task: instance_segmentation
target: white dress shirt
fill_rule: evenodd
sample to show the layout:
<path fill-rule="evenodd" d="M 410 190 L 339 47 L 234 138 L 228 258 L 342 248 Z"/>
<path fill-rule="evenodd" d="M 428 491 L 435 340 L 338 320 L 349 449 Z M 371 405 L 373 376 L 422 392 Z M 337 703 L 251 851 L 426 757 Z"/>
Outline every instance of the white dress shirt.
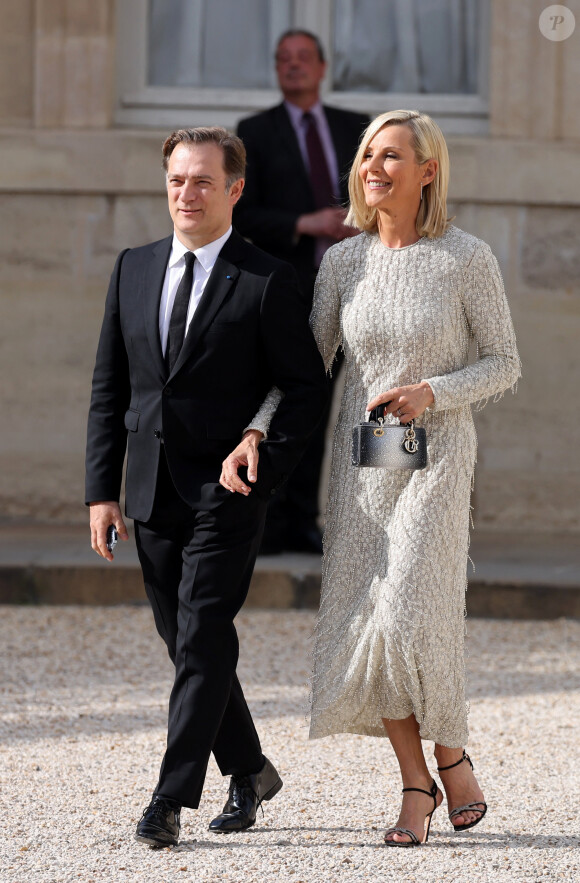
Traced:
<path fill-rule="evenodd" d="M 185 255 L 189 250 L 178 238 L 174 232 L 172 247 L 164 279 L 159 314 L 159 331 L 163 355 L 165 356 L 171 315 L 177 290 L 185 269 Z M 194 251 L 195 257 L 192 291 L 189 302 L 186 324 L 186 335 L 195 312 L 221 249 L 233 231 L 231 225 L 226 233 L 221 237 Z"/>

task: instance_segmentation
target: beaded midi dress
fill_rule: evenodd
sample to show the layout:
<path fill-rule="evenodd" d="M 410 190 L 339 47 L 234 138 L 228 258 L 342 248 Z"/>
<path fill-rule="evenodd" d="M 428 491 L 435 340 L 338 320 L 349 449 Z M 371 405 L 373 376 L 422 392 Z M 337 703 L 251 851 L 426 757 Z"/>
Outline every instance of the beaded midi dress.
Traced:
<path fill-rule="evenodd" d="M 449 747 L 464 747 L 468 738 L 464 657 L 464 618 L 471 490 L 476 453 L 476 437 L 470 405 L 498 396 L 515 383 L 521 371 L 513 327 L 497 262 L 487 244 L 451 225 L 442 237 L 422 240 L 405 248 L 391 249 L 383 245 L 377 234 L 364 233 L 333 246 L 325 255 L 316 281 L 311 326 L 328 370 L 339 345 L 345 353 L 345 386 L 334 437 L 325 533 L 321 601 L 315 636 L 310 738 L 341 732 L 385 736 L 381 718 L 402 719 L 414 713 L 422 737 Z M 356 467 L 351 464 L 352 426 L 365 419 L 366 404 L 381 391 L 428 380 L 436 401 L 415 423 L 427 429 L 428 467 L 418 471 Z M 477 342 L 477 362 L 467 364 L 471 339 Z"/>

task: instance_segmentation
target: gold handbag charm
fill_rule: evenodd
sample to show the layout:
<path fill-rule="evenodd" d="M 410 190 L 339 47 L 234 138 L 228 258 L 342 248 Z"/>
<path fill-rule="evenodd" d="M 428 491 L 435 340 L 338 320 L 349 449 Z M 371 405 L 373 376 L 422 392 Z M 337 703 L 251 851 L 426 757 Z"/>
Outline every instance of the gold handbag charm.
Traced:
<path fill-rule="evenodd" d="M 384 433 L 383 425 L 384 419 L 380 417 L 378 421 L 380 425 L 373 431 L 373 435 L 376 437 L 381 437 L 385 434 Z"/>
<path fill-rule="evenodd" d="M 418 450 L 419 444 L 416 438 L 413 422 L 411 422 L 408 426 L 405 432 L 403 445 L 405 449 L 408 453 L 415 454 Z"/>

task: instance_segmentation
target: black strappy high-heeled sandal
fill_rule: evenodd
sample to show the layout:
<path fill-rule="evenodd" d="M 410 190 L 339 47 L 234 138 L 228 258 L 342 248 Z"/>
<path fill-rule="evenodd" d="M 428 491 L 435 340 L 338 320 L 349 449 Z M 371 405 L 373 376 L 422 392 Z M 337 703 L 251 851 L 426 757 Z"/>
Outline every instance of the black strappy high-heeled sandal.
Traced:
<path fill-rule="evenodd" d="M 414 791 L 432 797 L 434 804 L 433 810 L 425 816 L 426 826 L 424 840 L 420 840 L 413 831 L 397 826 L 390 828 L 385 832 L 384 838 L 386 846 L 407 848 L 419 846 L 428 842 L 428 838 L 432 816 L 437 807 L 437 799 L 438 787 L 434 779 L 430 791 L 418 788 L 403 788 L 402 793 Z M 403 841 L 387 840 L 387 835 L 393 833 L 401 833 L 410 837 L 410 841 Z"/>
<path fill-rule="evenodd" d="M 455 831 L 458 832 L 468 830 L 481 822 L 485 815 L 488 808 L 486 802 L 481 801 L 470 804 L 461 806 L 454 809 L 449 812 L 449 819 Z M 479 813 L 479 818 L 469 823 L 461 825 L 454 825 L 452 819 L 468 811 Z M 449 770 L 467 760 L 472 770 L 474 769 L 473 764 L 469 756 L 464 749 L 462 758 L 456 762 L 448 766 L 442 767 L 437 767 L 438 772 Z"/>

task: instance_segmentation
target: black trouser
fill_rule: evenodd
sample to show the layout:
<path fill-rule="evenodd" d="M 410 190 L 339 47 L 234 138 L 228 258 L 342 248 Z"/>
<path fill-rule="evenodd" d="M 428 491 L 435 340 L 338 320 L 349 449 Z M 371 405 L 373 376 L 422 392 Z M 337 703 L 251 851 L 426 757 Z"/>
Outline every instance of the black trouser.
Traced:
<path fill-rule="evenodd" d="M 192 808 L 198 807 L 211 751 L 223 775 L 243 775 L 259 771 L 263 763 L 260 741 L 236 674 L 238 640 L 233 620 L 245 601 L 261 536 L 267 503 L 253 491 L 248 498 L 228 492 L 218 484 L 210 491 L 204 509 L 191 509 L 177 493 L 170 477 L 162 447 L 153 515 L 146 523 L 135 522 L 135 536 L 147 594 L 152 607 L 157 629 L 167 646 L 170 657 L 175 666 L 175 679 L 169 702 L 167 749 L 162 763 L 157 793 Z"/>
<path fill-rule="evenodd" d="M 299 534 L 303 530 L 316 526 L 319 509 L 319 490 L 326 440 L 326 436 L 332 404 L 332 396 L 330 394 L 320 421 L 309 440 L 308 445 L 298 464 L 283 487 L 271 500 L 268 506 L 266 532 L 269 541 L 283 543 L 286 536 L 295 532 Z M 329 386 L 333 390 L 343 360 L 343 353 L 340 349 L 333 363 Z"/>

